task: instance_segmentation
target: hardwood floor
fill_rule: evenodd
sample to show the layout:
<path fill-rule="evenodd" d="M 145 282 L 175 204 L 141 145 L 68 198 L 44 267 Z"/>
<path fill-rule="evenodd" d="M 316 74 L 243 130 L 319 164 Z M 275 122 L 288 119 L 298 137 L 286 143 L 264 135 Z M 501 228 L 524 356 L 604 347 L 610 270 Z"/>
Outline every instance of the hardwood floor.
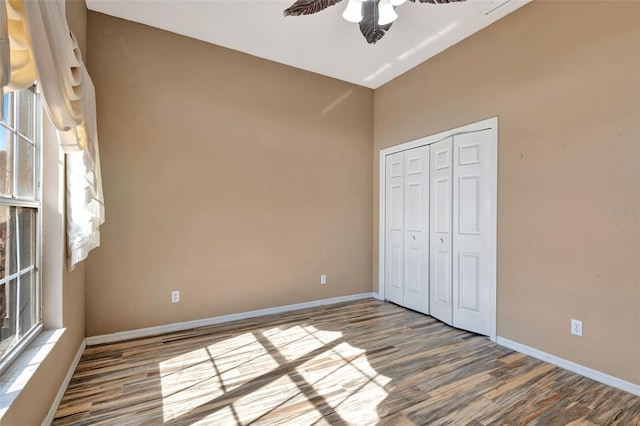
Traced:
<path fill-rule="evenodd" d="M 90 347 L 86 349 L 56 414 L 55 425 L 162 425 L 309 424 L 338 425 L 355 424 L 412 425 L 640 425 L 640 398 L 497 345 L 483 337 L 449 327 L 432 318 L 390 304 L 370 299 L 268 316 L 133 341 Z"/>

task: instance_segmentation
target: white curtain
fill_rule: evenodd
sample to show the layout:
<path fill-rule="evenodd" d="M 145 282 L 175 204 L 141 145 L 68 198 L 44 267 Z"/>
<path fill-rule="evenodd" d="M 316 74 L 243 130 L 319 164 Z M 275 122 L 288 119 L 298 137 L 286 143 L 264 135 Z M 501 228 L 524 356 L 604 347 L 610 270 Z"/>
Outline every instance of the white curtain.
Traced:
<path fill-rule="evenodd" d="M 104 206 L 100 170 L 100 162 L 98 146 L 95 89 L 83 61 L 77 41 L 70 31 L 66 20 L 64 0 L 0 0 L 0 24 L 6 22 L 7 31 L 3 33 L 5 25 L 0 26 L 0 81 L 10 90 L 18 90 L 28 87 L 37 82 L 47 114 L 58 131 L 60 145 L 66 154 L 66 182 L 67 230 L 69 269 L 87 257 L 89 251 L 100 244 L 99 227 L 104 221 Z M 7 34 L 9 42 L 8 52 L 3 42 Z M 9 81 L 3 79 L 7 70 L 11 70 Z"/>
<path fill-rule="evenodd" d="M 91 250 L 100 245 L 100 238 L 99 227 L 104 223 L 105 213 L 101 181 L 101 176 L 97 129 L 95 91 L 92 81 L 85 69 L 83 78 L 85 86 L 85 113 L 83 124 L 76 128 L 76 139 L 83 148 L 71 150 L 72 146 L 69 140 L 69 136 L 74 130 L 65 133 L 59 132 L 61 143 L 66 150 L 66 179 L 67 229 L 69 264 L 69 268 L 73 269 L 75 264 L 85 259 Z"/>

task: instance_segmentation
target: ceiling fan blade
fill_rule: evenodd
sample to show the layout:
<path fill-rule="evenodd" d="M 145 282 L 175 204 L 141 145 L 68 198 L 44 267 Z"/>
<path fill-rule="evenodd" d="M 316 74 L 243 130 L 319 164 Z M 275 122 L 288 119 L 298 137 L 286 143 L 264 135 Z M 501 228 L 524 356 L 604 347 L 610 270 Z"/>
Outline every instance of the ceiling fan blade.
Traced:
<path fill-rule="evenodd" d="M 392 24 L 382 25 L 378 25 L 378 11 L 377 2 L 371 1 L 363 2 L 363 18 L 359 25 L 361 32 L 369 44 L 374 44 L 383 37 L 390 28 Z"/>
<path fill-rule="evenodd" d="M 294 16 L 307 15 L 316 13 L 336 4 L 342 0 L 297 0 L 294 4 L 284 11 L 284 16 Z"/>

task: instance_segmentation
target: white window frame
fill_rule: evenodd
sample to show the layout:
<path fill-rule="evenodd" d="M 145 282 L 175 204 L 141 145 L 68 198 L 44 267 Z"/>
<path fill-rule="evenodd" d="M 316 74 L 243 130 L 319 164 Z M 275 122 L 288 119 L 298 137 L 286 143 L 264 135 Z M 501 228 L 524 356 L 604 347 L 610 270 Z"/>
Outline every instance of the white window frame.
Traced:
<path fill-rule="evenodd" d="M 28 332 L 0 358 L 0 375 L 6 370 L 34 340 L 43 331 L 42 290 L 41 270 L 42 266 L 42 153 L 42 109 L 40 96 L 35 85 L 28 89 L 21 90 L 17 96 L 21 96 L 29 91 L 34 98 L 32 111 L 33 121 L 33 137 L 29 138 L 18 131 L 19 111 L 18 102 L 16 102 L 16 91 L 12 94 L 14 101 L 9 105 L 5 105 L 5 114 L 9 113 L 8 108 L 14 108 L 12 125 L 13 129 L 0 122 L 0 126 L 14 135 L 14 155 L 17 151 L 15 148 L 19 142 L 20 137 L 32 143 L 35 148 L 34 161 L 34 200 L 15 197 L 0 196 L 0 206 L 23 207 L 34 209 L 36 213 L 35 220 L 35 244 L 33 265 L 6 276 L 0 280 L 8 284 L 13 279 L 18 279 L 22 275 L 30 271 L 34 271 L 33 278 L 35 282 L 35 292 L 32 304 L 36 316 L 35 323 Z M 13 155 L 13 193 L 17 194 L 17 184 L 18 156 Z M 20 254 L 19 239 L 16 235 L 16 260 L 20 266 Z M 21 332 L 19 315 L 16 315 L 16 336 Z M 17 287 L 16 310 L 19 309 L 19 287 Z M 19 229 L 19 217 L 16 217 L 16 229 Z"/>

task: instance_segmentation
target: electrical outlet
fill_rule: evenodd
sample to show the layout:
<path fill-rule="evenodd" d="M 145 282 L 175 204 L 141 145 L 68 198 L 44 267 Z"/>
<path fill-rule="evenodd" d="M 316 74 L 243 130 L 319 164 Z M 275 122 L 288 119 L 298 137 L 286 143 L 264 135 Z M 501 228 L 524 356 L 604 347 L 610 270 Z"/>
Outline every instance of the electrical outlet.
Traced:
<path fill-rule="evenodd" d="M 171 294 L 171 301 L 172 303 L 176 303 L 180 301 L 180 292 L 178 291 L 172 291 Z"/>
<path fill-rule="evenodd" d="M 573 335 L 582 336 L 583 330 L 583 328 L 582 321 L 573 319 L 571 321 L 571 332 Z"/>
<path fill-rule="evenodd" d="M 320 283 L 324 285 L 325 284 L 327 283 L 327 276 L 323 274 L 320 279 Z"/>

